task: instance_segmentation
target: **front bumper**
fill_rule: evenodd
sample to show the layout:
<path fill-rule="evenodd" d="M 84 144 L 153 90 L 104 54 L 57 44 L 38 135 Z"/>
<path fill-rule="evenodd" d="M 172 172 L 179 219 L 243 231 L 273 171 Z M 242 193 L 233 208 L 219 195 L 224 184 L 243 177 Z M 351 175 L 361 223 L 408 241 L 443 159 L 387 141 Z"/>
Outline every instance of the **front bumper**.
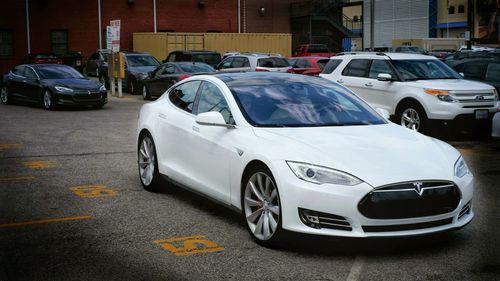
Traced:
<path fill-rule="evenodd" d="M 286 176 L 275 177 L 280 193 L 282 212 L 282 227 L 290 231 L 310 234 L 347 237 L 396 237 L 428 234 L 456 229 L 463 227 L 471 221 L 474 215 L 471 206 L 473 194 L 473 177 L 469 174 L 460 179 L 456 178 L 454 182 L 460 191 L 460 200 L 457 207 L 451 212 L 432 216 L 397 219 L 371 219 L 363 215 L 358 208 L 359 202 L 369 193 L 374 190 L 371 186 L 365 183 L 354 186 L 342 186 L 327 184 L 318 185 L 306 182 L 295 177 L 286 164 L 275 163 L 273 174 Z M 301 210 L 315 211 L 320 216 L 329 215 L 328 222 L 345 226 L 335 229 L 324 227 L 314 227 L 301 214 Z"/>
<path fill-rule="evenodd" d="M 55 94 L 55 100 L 56 104 L 60 105 L 77 106 L 101 106 L 107 103 L 107 92 L 76 92 L 71 94 Z"/>

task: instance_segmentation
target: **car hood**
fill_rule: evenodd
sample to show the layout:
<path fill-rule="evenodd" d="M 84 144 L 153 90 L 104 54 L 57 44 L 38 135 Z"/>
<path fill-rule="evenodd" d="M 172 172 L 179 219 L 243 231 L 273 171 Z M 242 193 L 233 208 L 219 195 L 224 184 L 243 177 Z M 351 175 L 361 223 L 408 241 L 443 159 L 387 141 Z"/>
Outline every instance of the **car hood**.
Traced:
<path fill-rule="evenodd" d="M 493 87 L 487 84 L 480 82 L 473 81 L 462 79 L 437 79 L 435 80 L 420 80 L 408 82 L 407 81 L 407 85 L 420 88 L 428 88 L 432 89 L 445 90 L 470 91 L 485 90 L 493 90 Z"/>
<path fill-rule="evenodd" d="M 44 80 L 51 86 L 62 86 L 70 88 L 76 91 L 81 90 L 87 91 L 90 90 L 94 91 L 99 90 L 102 84 L 96 81 L 85 79 L 51 79 L 47 80 Z"/>
<path fill-rule="evenodd" d="M 329 167 L 344 171 L 357 177 L 374 187 L 400 182 L 416 180 L 453 180 L 454 174 L 454 165 L 460 154 L 457 150 L 445 143 L 391 123 L 381 125 L 359 126 L 303 128 L 254 128 L 255 133 L 258 137 L 266 139 L 274 144 L 269 152 L 275 155 L 274 160 L 289 160 Z"/>
<path fill-rule="evenodd" d="M 128 69 L 127 70 L 132 73 L 139 73 L 146 74 L 156 69 L 158 67 L 156 66 L 138 66 L 134 67 L 128 67 Z"/>

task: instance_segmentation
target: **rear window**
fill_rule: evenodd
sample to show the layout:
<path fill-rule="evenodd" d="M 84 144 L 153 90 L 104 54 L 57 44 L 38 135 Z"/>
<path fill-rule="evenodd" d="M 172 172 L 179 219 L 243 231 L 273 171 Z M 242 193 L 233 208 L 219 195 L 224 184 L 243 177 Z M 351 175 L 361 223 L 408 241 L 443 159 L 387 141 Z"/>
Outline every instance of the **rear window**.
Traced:
<path fill-rule="evenodd" d="M 192 61 L 198 62 L 202 62 L 211 65 L 217 65 L 221 60 L 221 56 L 218 54 L 213 54 L 207 53 L 209 54 L 193 54 L 192 57 Z"/>
<path fill-rule="evenodd" d="M 318 60 L 317 63 L 321 71 L 325 68 L 326 64 L 330 61 L 327 59 L 323 59 L 325 60 Z"/>
<path fill-rule="evenodd" d="M 322 73 L 326 74 L 330 74 L 331 73 L 339 66 L 342 61 L 341 59 L 332 59 L 328 61 L 324 67 Z M 318 60 L 318 64 L 320 64 L 319 62 Z"/>
<path fill-rule="evenodd" d="M 210 66 L 206 64 L 202 64 L 186 63 L 183 63 L 179 64 L 180 68 L 185 72 L 190 73 L 212 72 L 215 72 L 215 69 Z"/>
<path fill-rule="evenodd" d="M 257 64 L 257 66 L 262 67 L 288 67 L 289 65 L 288 61 L 286 59 L 282 58 L 276 58 L 270 57 L 272 58 L 264 58 L 258 59 Z"/>

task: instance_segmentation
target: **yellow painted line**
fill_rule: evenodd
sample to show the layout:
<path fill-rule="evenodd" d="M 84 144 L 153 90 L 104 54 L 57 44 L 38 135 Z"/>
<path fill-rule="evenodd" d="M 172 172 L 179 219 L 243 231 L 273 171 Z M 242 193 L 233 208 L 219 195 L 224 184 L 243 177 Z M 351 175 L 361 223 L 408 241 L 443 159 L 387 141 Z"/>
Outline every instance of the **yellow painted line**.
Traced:
<path fill-rule="evenodd" d="M 198 235 L 194 236 L 182 237 L 177 237 L 166 239 L 153 241 L 158 244 L 164 249 L 178 256 L 183 256 L 203 253 L 218 252 L 222 251 L 225 249 L 216 243 L 207 239 L 202 235 Z"/>
<path fill-rule="evenodd" d="M 10 177 L 0 177 L 0 181 L 10 181 L 27 180 L 31 180 L 36 178 L 33 176 L 12 176 Z"/>
<path fill-rule="evenodd" d="M 0 143 L 0 150 L 2 150 L 17 149 L 21 147 L 21 145 L 20 144 L 4 143 Z"/>
<path fill-rule="evenodd" d="M 23 226 L 40 224 L 44 224 L 56 222 L 70 221 L 77 220 L 89 219 L 93 217 L 89 216 L 75 216 L 73 217 L 67 217 L 59 218 L 47 219 L 30 221 L 14 223 L 6 224 L 0 224 L 0 228 L 10 228 Z"/>
<path fill-rule="evenodd" d="M 29 161 L 23 162 L 24 167 L 32 169 L 39 169 L 52 168 L 57 166 L 57 162 L 52 160 L 37 160 L 33 161 Z"/>
<path fill-rule="evenodd" d="M 82 185 L 84 186 L 80 186 L 70 187 L 70 190 L 76 195 L 83 198 L 93 198 L 104 197 L 115 196 L 119 195 L 113 190 L 103 185 Z"/>

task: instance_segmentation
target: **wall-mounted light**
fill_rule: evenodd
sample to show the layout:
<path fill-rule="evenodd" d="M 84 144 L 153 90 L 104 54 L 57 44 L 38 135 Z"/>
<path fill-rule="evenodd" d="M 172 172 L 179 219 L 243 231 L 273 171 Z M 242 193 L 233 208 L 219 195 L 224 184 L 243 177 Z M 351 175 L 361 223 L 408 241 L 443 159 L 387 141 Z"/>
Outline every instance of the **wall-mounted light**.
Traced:
<path fill-rule="evenodd" d="M 205 5 L 205 0 L 198 0 L 198 7 L 203 8 Z"/>
<path fill-rule="evenodd" d="M 259 6 L 258 12 L 260 16 L 264 16 L 266 12 L 266 8 L 262 6 L 260 8 Z"/>

